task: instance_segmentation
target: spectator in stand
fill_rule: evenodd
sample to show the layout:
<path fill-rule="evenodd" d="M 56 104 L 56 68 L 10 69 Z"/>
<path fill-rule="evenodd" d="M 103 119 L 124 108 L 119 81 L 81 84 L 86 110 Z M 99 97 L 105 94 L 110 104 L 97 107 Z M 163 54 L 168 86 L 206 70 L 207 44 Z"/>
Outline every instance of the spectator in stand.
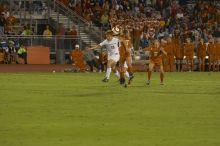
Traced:
<path fill-rule="evenodd" d="M 44 31 L 43 32 L 43 37 L 47 39 L 51 39 L 52 37 L 52 31 L 50 29 L 49 25 L 46 25 L 46 27 Z"/>
<path fill-rule="evenodd" d="M 20 47 L 17 52 L 19 58 L 23 59 L 25 64 L 27 64 L 27 52 L 25 47 L 22 43 L 20 46 Z M 20 63 L 19 61 L 18 63 Z"/>
<path fill-rule="evenodd" d="M 60 1 L 66 6 L 68 6 L 69 2 L 69 0 L 58 0 Z"/>
<path fill-rule="evenodd" d="M 46 25 L 46 27 L 44 31 L 43 32 L 44 41 L 44 45 L 50 47 L 51 46 L 52 32 L 50 29 L 49 25 Z"/>
<path fill-rule="evenodd" d="M 20 34 L 25 37 L 23 39 L 24 43 L 23 41 L 24 45 L 28 46 L 31 45 L 31 40 L 30 36 L 33 35 L 33 31 L 31 30 L 30 25 L 26 25 L 28 26 L 24 26 L 24 29 L 22 33 Z"/>
<path fill-rule="evenodd" d="M 0 35 L 3 35 L 4 33 L 5 26 L 6 22 L 4 15 L 4 13 L 1 13 L 0 16 Z"/>
<path fill-rule="evenodd" d="M 100 21 L 101 17 L 102 9 L 96 1 L 94 8 L 93 6 L 92 9 L 94 17 L 92 19 L 93 23 L 98 26 L 100 27 L 101 25 Z"/>
<path fill-rule="evenodd" d="M 142 38 L 141 41 L 141 48 L 143 49 L 147 47 L 149 47 L 150 43 L 148 39 L 148 37 L 146 33 L 144 33 Z"/>
<path fill-rule="evenodd" d="M 107 12 L 106 12 L 101 16 L 101 20 L 100 21 L 104 30 L 104 31 L 108 29 L 109 25 L 109 17 Z"/>
<path fill-rule="evenodd" d="M 91 20 L 90 24 L 95 24 L 99 26 L 107 26 L 112 28 L 117 25 L 120 25 L 121 27 L 125 27 L 125 24 L 128 25 L 132 38 L 135 50 L 137 50 L 141 46 L 139 36 L 145 32 L 149 32 L 153 28 L 155 34 L 160 34 L 159 37 L 163 36 L 166 38 L 171 35 L 168 34 L 173 34 L 177 27 L 180 33 L 180 37 L 176 38 L 178 48 L 182 48 L 183 44 L 186 43 L 186 38 L 192 39 L 194 45 L 195 43 L 195 48 L 197 49 L 200 37 L 204 39 L 205 43 L 207 43 L 209 39 L 215 38 L 220 36 L 219 32 L 220 28 L 219 24 L 220 22 L 220 11 L 218 7 L 218 1 L 199 0 L 197 1 L 171 0 L 140 0 L 124 1 L 115 0 L 107 1 L 101 0 L 97 1 L 93 0 L 85 0 L 75 6 L 75 11 L 82 16 L 88 20 Z M 107 24 L 107 14 L 110 17 Z M 93 15 L 87 10 L 91 9 Z M 143 29 L 137 28 L 143 25 Z M 156 21 L 158 21 L 160 25 L 158 26 Z M 106 18 L 101 21 L 102 17 Z"/>
<path fill-rule="evenodd" d="M 5 51 L 0 45 L 0 64 L 6 63 L 5 62 Z"/>
<path fill-rule="evenodd" d="M 78 15 L 82 16 L 83 12 L 82 14 L 82 7 L 81 2 L 78 2 L 77 4 L 76 2 L 75 11 Z"/>

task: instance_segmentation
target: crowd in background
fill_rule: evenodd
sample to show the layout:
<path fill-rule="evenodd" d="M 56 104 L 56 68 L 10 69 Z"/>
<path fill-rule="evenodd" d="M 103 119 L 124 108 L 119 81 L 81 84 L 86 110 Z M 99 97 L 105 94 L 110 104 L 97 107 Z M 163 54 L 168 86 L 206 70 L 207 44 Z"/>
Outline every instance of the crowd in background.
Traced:
<path fill-rule="evenodd" d="M 160 25 L 155 32 L 157 37 L 160 37 L 167 34 L 173 34 L 175 29 L 178 29 L 182 34 L 188 33 L 192 39 L 198 33 L 203 36 L 206 41 L 211 34 L 214 37 L 220 37 L 220 28 L 219 24 L 220 20 L 220 4 L 218 1 L 198 0 L 192 1 L 186 0 L 59 0 L 68 6 L 74 11 L 86 19 L 90 23 L 100 26 L 104 27 L 106 30 L 113 27 L 117 22 L 121 25 L 123 23 L 130 23 L 129 25 L 134 29 L 136 24 L 140 25 L 145 25 L 143 32 L 147 31 L 146 23 L 144 24 L 139 22 L 144 22 L 146 19 L 153 18 L 158 21 Z M 116 19 L 118 21 L 115 23 Z"/>
<path fill-rule="evenodd" d="M 220 36 L 220 2 L 213 0 L 142 0 L 60 0 L 61 2 L 81 16 L 85 18 L 89 24 L 95 25 L 100 27 L 104 30 L 113 29 L 116 25 L 130 30 L 131 35 L 134 48 L 135 51 L 141 51 L 141 49 L 148 47 L 151 43 L 150 36 L 159 39 L 164 39 L 177 37 L 182 44 L 186 43 L 187 38 L 190 38 L 194 45 L 195 53 L 201 38 L 207 43 L 211 40 L 217 41 Z M 61 24 L 58 29 L 54 32 L 51 31 L 49 26 L 46 26 L 42 33 L 46 39 L 50 39 L 52 34 L 69 36 L 75 38 L 77 37 L 77 31 L 76 27 L 66 28 Z M 9 28 L 6 29 L 6 23 L 14 23 L 14 17 L 10 15 L 7 8 L 1 12 L 0 21 L 0 33 L 13 34 L 13 30 Z M 25 36 L 36 34 L 29 24 L 28 26 L 23 26 L 23 30 L 18 33 L 18 35 Z M 68 44 L 65 48 L 72 49 L 78 43 L 68 39 L 69 42 L 58 42 L 58 48 L 62 48 L 63 45 Z M 23 3 L 17 3 L 21 7 L 27 7 Z M 23 43 L 30 43 L 26 39 Z M 42 6 L 40 3 L 32 4 Z M 48 45 L 49 40 L 44 43 Z"/>
<path fill-rule="evenodd" d="M 121 0 L 123 1 L 115 0 L 71 0 L 59 0 L 67 6 L 87 20 L 89 24 L 93 24 L 101 27 L 105 30 L 111 29 L 117 26 L 123 29 L 128 29 L 130 32 L 133 44 L 134 50 L 139 52 L 144 48 L 148 47 L 151 43 L 151 38 L 157 39 L 161 39 L 166 41 L 168 38 L 172 38 L 174 43 L 174 39 L 178 39 L 178 42 L 175 44 L 179 44 L 180 48 L 186 48 L 188 39 L 193 46 L 193 55 L 197 55 L 201 38 L 207 44 L 206 47 L 207 52 L 206 55 L 209 56 L 211 45 L 213 43 L 219 46 L 218 39 L 220 36 L 220 2 L 214 0 L 210 1 L 202 0 L 132 0 Z M 220 62 L 219 57 L 216 57 L 215 62 Z M 218 49 L 214 52 L 218 55 Z M 180 59 L 181 62 L 184 59 Z"/>

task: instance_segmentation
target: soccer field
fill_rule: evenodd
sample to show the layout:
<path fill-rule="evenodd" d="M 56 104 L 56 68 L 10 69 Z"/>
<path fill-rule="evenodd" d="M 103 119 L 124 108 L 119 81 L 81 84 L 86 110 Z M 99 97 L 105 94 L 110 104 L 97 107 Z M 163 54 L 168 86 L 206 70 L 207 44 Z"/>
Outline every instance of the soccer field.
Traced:
<path fill-rule="evenodd" d="M 182 73 L 165 73 L 165 86 L 159 85 L 159 73 L 153 73 L 151 86 L 145 85 L 146 77 L 146 73 L 136 73 L 132 85 L 127 88 L 122 87 L 113 75 L 108 83 L 100 82 L 104 75 L 103 73 L 18 73 L 0 74 L 0 146 L 220 146 L 220 73 L 209 73 L 186 72 Z"/>

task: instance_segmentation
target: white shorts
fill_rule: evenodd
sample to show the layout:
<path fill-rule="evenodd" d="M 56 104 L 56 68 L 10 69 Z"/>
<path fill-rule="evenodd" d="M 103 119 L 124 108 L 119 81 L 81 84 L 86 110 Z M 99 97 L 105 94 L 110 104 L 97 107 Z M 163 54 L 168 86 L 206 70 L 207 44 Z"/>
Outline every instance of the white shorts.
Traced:
<path fill-rule="evenodd" d="M 114 62 L 118 62 L 120 57 L 118 52 L 117 54 L 113 55 L 108 55 L 108 60 L 113 60 Z"/>

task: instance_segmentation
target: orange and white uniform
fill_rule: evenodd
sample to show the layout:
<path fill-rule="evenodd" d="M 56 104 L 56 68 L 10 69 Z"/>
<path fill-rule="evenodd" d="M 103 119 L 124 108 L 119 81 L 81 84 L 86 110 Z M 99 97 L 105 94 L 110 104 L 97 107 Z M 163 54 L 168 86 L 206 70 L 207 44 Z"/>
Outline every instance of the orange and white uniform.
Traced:
<path fill-rule="evenodd" d="M 150 63 L 152 63 L 156 65 L 162 65 L 163 64 L 162 61 L 162 53 L 161 48 L 152 47 L 151 46 L 149 50 L 150 56 Z"/>

